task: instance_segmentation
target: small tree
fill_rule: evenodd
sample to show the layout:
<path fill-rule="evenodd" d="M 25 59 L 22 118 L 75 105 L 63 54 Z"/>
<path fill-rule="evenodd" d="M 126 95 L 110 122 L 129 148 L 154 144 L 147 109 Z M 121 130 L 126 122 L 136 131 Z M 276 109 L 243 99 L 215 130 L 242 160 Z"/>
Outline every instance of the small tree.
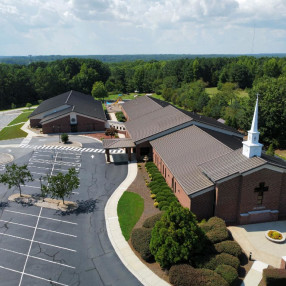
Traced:
<path fill-rule="evenodd" d="M 117 135 L 118 131 L 116 128 L 112 127 L 107 129 L 106 128 L 105 135 L 110 136 L 111 136 L 111 139 L 116 133 Z"/>
<path fill-rule="evenodd" d="M 76 172 L 75 168 L 70 168 L 67 174 L 60 173 L 56 174 L 58 175 L 45 177 L 46 182 L 47 180 L 47 185 L 42 185 L 42 194 L 46 195 L 50 194 L 52 198 L 61 198 L 64 205 L 64 198 L 69 196 L 73 193 L 71 192 L 79 187 L 79 179 Z"/>
<path fill-rule="evenodd" d="M 20 197 L 22 194 L 21 185 L 25 185 L 26 182 L 32 181 L 34 180 L 31 173 L 30 172 L 27 167 L 27 165 L 19 166 L 13 163 L 12 165 L 8 165 L 6 166 L 6 170 L 4 174 L 0 175 L 0 183 L 7 184 L 9 189 L 14 186 L 18 188 L 20 193 Z"/>
<path fill-rule="evenodd" d="M 30 110 L 30 109 L 32 106 L 32 104 L 30 103 L 26 103 L 26 107 Z"/>
<path fill-rule="evenodd" d="M 197 225 L 197 221 L 194 214 L 187 209 L 173 203 L 156 224 L 152 231 L 152 235 L 150 245 L 151 252 L 154 256 L 156 261 L 160 263 L 161 267 L 166 268 L 170 268 L 172 265 L 182 263 L 189 263 L 193 255 L 202 251 L 205 244 L 205 236 L 201 228 Z"/>
<path fill-rule="evenodd" d="M 95 98 L 99 98 L 104 99 L 108 94 L 108 93 L 105 87 L 103 82 L 99 81 L 97 82 L 95 82 L 92 88 L 92 92 L 91 92 L 93 97 Z"/>
<path fill-rule="evenodd" d="M 69 141 L 69 137 L 68 134 L 64 133 L 62 134 L 61 135 L 61 141 L 65 144 Z"/>
<path fill-rule="evenodd" d="M 11 109 L 15 109 L 16 107 L 17 106 L 13 103 L 11 103 Z"/>
<path fill-rule="evenodd" d="M 271 143 L 268 148 L 266 152 L 267 155 L 274 156 L 275 152 L 274 150 L 273 143 Z"/>

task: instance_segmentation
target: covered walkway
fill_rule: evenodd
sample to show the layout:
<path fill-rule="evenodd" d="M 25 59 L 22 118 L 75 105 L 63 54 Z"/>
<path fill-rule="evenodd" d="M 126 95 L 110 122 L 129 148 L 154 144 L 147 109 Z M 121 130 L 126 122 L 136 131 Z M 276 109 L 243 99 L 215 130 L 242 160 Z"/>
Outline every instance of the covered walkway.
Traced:
<path fill-rule="evenodd" d="M 126 138 L 116 138 L 114 139 L 103 139 L 103 147 L 105 150 L 106 158 L 108 163 L 110 163 L 110 149 L 112 149 L 125 148 L 126 152 L 128 155 L 128 161 L 131 161 L 132 148 L 134 148 L 136 147 L 132 139 Z"/>

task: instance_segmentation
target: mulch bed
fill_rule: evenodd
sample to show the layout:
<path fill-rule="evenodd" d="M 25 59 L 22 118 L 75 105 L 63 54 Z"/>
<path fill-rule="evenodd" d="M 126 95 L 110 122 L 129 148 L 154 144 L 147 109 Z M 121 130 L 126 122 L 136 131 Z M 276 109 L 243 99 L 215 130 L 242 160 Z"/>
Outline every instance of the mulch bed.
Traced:
<path fill-rule="evenodd" d="M 94 133 L 92 134 L 84 134 L 84 136 L 86 136 L 98 139 L 100 140 L 105 139 L 114 139 L 114 137 L 112 138 L 109 136 L 105 135 L 105 133 Z"/>
<path fill-rule="evenodd" d="M 144 210 L 139 220 L 136 224 L 134 228 L 141 228 L 145 219 L 156 214 L 161 211 L 153 206 L 154 202 L 151 198 L 149 189 L 146 185 L 145 180 L 149 180 L 148 174 L 146 171 L 144 163 L 140 163 L 141 167 L 142 168 L 138 168 L 138 173 L 136 178 L 127 190 L 139 194 L 144 200 Z M 161 278 L 165 280 L 165 281 L 169 283 L 168 275 L 161 268 L 159 264 L 155 262 L 153 263 L 148 263 L 142 259 L 140 255 L 133 247 L 131 243 L 131 238 L 128 242 L 131 248 L 138 258 L 151 270 Z"/>

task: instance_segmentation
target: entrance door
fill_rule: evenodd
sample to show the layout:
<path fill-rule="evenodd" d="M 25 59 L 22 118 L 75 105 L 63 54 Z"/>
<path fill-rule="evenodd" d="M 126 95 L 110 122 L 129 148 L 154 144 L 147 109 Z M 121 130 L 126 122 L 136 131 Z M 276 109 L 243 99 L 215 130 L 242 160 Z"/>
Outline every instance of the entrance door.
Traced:
<path fill-rule="evenodd" d="M 76 131 L 77 133 L 77 125 L 71 125 L 71 132 L 75 133 Z"/>

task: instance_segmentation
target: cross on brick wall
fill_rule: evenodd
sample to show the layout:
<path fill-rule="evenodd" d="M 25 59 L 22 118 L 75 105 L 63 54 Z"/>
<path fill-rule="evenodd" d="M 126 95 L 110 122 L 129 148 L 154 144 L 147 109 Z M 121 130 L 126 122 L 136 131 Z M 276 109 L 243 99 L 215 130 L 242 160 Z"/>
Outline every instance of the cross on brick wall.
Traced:
<path fill-rule="evenodd" d="M 264 182 L 260 182 L 262 183 L 259 183 L 259 187 L 255 188 L 255 192 L 258 192 L 258 199 L 257 204 L 261 205 L 263 200 L 263 195 L 265 191 L 268 191 L 268 187 L 269 186 L 265 187 L 265 183 Z"/>

